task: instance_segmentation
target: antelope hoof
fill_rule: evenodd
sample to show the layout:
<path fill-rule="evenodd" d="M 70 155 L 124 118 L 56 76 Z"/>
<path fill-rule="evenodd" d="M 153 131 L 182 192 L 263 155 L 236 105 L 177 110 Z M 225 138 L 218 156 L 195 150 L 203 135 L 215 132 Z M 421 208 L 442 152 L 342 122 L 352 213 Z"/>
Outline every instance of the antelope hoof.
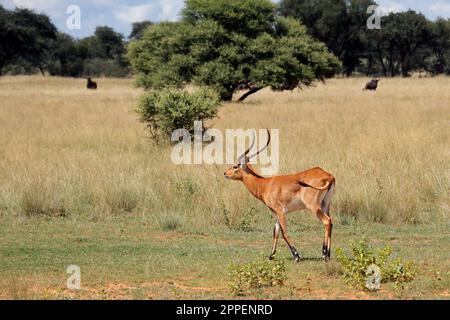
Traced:
<path fill-rule="evenodd" d="M 300 261 L 300 256 L 298 255 L 294 257 L 296 258 L 294 259 L 296 263 L 299 263 Z"/>
<path fill-rule="evenodd" d="M 269 258 L 269 260 L 273 260 L 274 259 L 274 255 L 270 255 Z"/>

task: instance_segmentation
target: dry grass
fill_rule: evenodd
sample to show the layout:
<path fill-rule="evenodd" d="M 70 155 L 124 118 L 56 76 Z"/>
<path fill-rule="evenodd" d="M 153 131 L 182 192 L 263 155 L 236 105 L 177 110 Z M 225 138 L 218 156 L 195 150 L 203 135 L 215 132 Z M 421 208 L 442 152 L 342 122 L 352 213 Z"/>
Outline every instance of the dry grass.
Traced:
<path fill-rule="evenodd" d="M 238 220 L 240 212 L 254 206 L 263 211 L 241 186 L 223 179 L 222 173 L 226 166 L 174 166 L 170 160 L 170 147 L 154 146 L 132 110 L 142 90 L 133 88 L 131 80 L 99 79 L 99 90 L 95 92 L 85 90 L 84 80 L 32 77 L 2 77 L 0 83 L 0 209 L 3 214 L 23 216 L 43 215 L 84 217 L 102 219 L 112 215 L 133 212 L 145 216 L 156 225 L 167 212 L 189 226 L 201 227 L 213 225 L 224 225 L 223 206 Z M 336 176 L 337 184 L 333 213 L 344 223 L 365 222 L 419 223 L 446 220 L 450 213 L 449 189 L 450 183 L 450 131 L 450 78 L 421 79 L 382 79 L 378 93 L 361 92 L 365 79 L 337 79 L 300 92 L 272 93 L 268 89 L 252 96 L 243 104 L 232 103 L 224 105 L 215 127 L 220 128 L 280 128 L 280 164 L 283 174 L 319 165 Z"/>
<path fill-rule="evenodd" d="M 240 183 L 224 180 L 223 173 L 227 166 L 175 166 L 170 161 L 170 147 L 153 145 L 133 110 L 142 91 L 133 87 L 132 80 L 98 79 L 99 91 L 86 91 L 84 80 L 42 77 L 0 77 L 0 299 L 82 299 L 147 298 L 224 299 L 233 298 L 227 290 L 227 266 L 231 263 L 246 263 L 268 253 L 271 245 L 272 217 L 267 209 L 251 197 Z M 288 260 L 286 286 L 255 291 L 245 298 L 272 299 L 303 299 L 318 298 L 357 299 L 416 298 L 447 299 L 450 280 L 448 248 L 449 238 L 450 134 L 450 78 L 420 79 L 382 79 L 377 93 L 361 92 L 366 79 L 337 79 L 300 92 L 273 93 L 265 90 L 250 97 L 244 104 L 230 103 L 223 106 L 215 128 L 280 128 L 281 172 L 286 173 L 319 165 L 336 176 L 337 186 L 332 211 L 334 219 L 333 248 L 346 247 L 365 235 L 375 245 L 391 244 L 397 254 L 420 265 L 420 275 L 403 292 L 385 285 L 379 293 L 365 293 L 343 284 L 336 261 L 326 265 L 320 261 L 323 225 L 307 212 L 289 217 L 288 229 L 304 260 L 299 265 Z M 66 288 L 67 265 L 79 264 L 82 274 L 82 291 L 71 291 Z M 281 242 L 279 255 L 290 258 L 287 247 Z"/>

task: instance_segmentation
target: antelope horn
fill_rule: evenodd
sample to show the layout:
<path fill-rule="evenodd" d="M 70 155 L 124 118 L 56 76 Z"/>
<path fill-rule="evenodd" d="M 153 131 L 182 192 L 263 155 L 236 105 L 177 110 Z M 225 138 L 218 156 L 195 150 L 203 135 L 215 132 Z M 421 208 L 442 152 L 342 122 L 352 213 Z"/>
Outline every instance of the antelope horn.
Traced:
<path fill-rule="evenodd" d="M 271 141 L 271 137 L 269 129 L 266 128 L 268 136 L 268 139 L 266 144 L 263 148 L 259 150 L 254 154 L 250 156 L 247 156 L 246 158 L 246 162 L 247 162 L 252 158 L 258 155 L 268 147 Z"/>
<path fill-rule="evenodd" d="M 247 163 L 249 158 L 247 156 L 248 152 L 252 149 L 255 143 L 256 138 L 255 137 L 255 131 L 252 131 L 253 136 L 253 140 L 249 148 L 241 155 L 237 158 L 237 162 L 240 164 Z"/>

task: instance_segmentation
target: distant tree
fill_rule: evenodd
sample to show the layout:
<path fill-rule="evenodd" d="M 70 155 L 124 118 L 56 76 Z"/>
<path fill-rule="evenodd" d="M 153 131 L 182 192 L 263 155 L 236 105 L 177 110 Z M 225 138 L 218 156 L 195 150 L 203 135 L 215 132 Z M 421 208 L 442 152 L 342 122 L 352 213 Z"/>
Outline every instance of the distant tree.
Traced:
<path fill-rule="evenodd" d="M 131 39 L 141 39 L 142 37 L 143 32 L 150 26 L 153 25 L 153 22 L 149 21 L 143 21 L 141 22 L 136 22 L 132 24 L 132 30 L 128 38 Z"/>
<path fill-rule="evenodd" d="M 424 63 L 424 69 L 433 74 L 440 74 L 445 73 L 450 74 L 450 19 L 445 20 L 441 18 L 433 22 L 429 22 L 430 35 L 427 40 L 427 46 L 424 50 L 428 50 L 427 58 Z"/>
<path fill-rule="evenodd" d="M 118 59 L 120 57 L 125 53 L 125 48 L 122 35 L 116 32 L 111 28 L 107 26 L 102 26 L 97 28 L 92 36 L 81 39 L 80 44 L 88 58 Z"/>
<path fill-rule="evenodd" d="M 379 48 L 378 52 L 380 56 L 379 61 L 390 76 L 395 76 L 400 74 L 406 78 L 415 68 L 420 67 L 421 63 L 425 58 L 424 56 L 419 57 L 418 54 L 423 51 L 419 50 L 426 47 L 429 40 L 432 35 L 430 30 L 428 21 L 423 15 L 411 10 L 406 12 L 392 13 L 382 19 L 382 28 L 379 30 L 375 30 L 374 34 Z"/>
<path fill-rule="evenodd" d="M 0 7 L 0 29 L 1 33 L 0 50 L 0 73 L 5 65 L 19 62 L 30 63 L 40 70 L 44 75 L 44 69 L 49 53 L 50 43 L 57 37 L 57 29 L 51 22 L 48 16 L 41 14 L 37 14 L 27 9 L 17 9 L 12 12 Z"/>
<path fill-rule="evenodd" d="M 281 0 L 279 7 L 280 14 L 284 16 L 289 16 L 298 19 L 307 27 L 309 32 L 316 38 L 326 43 L 327 47 L 343 62 L 343 70 L 346 75 L 350 76 L 360 63 L 360 59 L 365 56 L 365 41 L 366 33 L 369 31 L 366 26 L 368 17 L 367 8 L 372 5 L 376 5 L 375 1 L 369 0 Z"/>
<path fill-rule="evenodd" d="M 138 75 L 138 84 L 147 88 L 159 88 L 167 86 L 181 86 L 190 82 L 215 88 L 222 100 L 231 100 L 234 92 L 241 88 L 247 88 L 248 92 L 241 97 L 241 101 L 262 88 L 269 86 L 274 90 L 291 90 L 298 86 L 309 86 L 316 80 L 322 80 L 335 74 L 341 68 L 338 59 L 328 51 L 325 45 L 312 39 L 307 33 L 307 29 L 294 19 L 275 16 L 275 5 L 269 0 L 187 0 L 182 15 L 182 21 L 175 23 L 165 22 L 149 27 L 139 40 L 131 41 L 128 49 L 128 58 Z"/>
<path fill-rule="evenodd" d="M 11 59 L 16 55 L 18 51 L 13 44 L 15 39 L 16 31 L 14 27 L 11 22 L 11 12 L 7 11 L 4 7 L 0 5 L 0 77 L 2 74 L 4 68 Z"/>
<path fill-rule="evenodd" d="M 119 33 L 115 32 L 112 28 L 107 26 L 97 27 L 95 31 L 94 36 L 98 41 L 103 54 L 107 58 L 112 59 L 116 59 L 121 58 L 124 53 L 125 53 L 125 49 L 123 41 L 123 36 Z"/>
<path fill-rule="evenodd" d="M 124 40 L 122 34 L 115 32 L 112 28 L 105 26 L 97 27 L 92 36 L 81 39 L 79 43 L 80 50 L 80 54 L 85 58 L 84 63 L 84 74 L 87 75 L 98 76 L 102 75 L 107 76 L 114 76 L 118 77 L 125 76 L 128 72 L 128 66 L 125 57 L 126 50 Z"/>
<path fill-rule="evenodd" d="M 59 33 L 56 39 L 53 43 L 50 49 L 50 54 L 51 58 L 49 62 L 47 67 L 51 75 L 66 76 L 75 77 L 79 76 L 83 74 L 83 67 L 84 57 L 79 45 L 78 41 L 73 38 L 67 34 Z"/>

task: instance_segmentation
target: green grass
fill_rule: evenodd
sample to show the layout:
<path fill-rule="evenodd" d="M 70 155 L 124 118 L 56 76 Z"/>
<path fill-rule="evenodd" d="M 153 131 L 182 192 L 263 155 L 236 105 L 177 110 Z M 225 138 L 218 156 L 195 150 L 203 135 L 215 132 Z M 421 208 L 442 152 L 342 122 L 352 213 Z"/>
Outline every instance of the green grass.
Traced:
<path fill-rule="evenodd" d="M 227 266 L 233 263 L 247 263 L 269 254 L 271 243 L 271 224 L 258 226 L 265 230 L 242 232 L 216 227 L 205 230 L 182 227 L 175 231 L 163 231 L 158 227 L 153 227 L 139 215 L 127 215 L 96 221 L 62 218 L 37 217 L 18 220 L 3 216 L 0 221 L 0 284 L 9 290 L 0 290 L 0 298 L 93 298 L 97 299 L 122 298 L 209 298 L 225 299 L 234 298 L 230 291 Z M 292 261 L 285 244 L 281 243 L 278 255 L 287 259 L 287 279 L 284 286 L 254 290 L 245 298 L 301 299 L 324 298 L 368 298 L 372 299 L 403 298 L 448 299 L 450 260 L 448 245 L 450 239 L 449 226 L 413 225 L 398 227 L 377 224 L 344 226 L 335 224 L 333 247 L 346 247 L 349 242 L 359 240 L 364 235 L 375 245 L 391 244 L 395 254 L 418 264 L 419 273 L 415 280 L 402 289 L 383 284 L 380 292 L 372 293 L 364 292 L 344 283 L 336 261 L 326 264 L 321 259 L 322 226 L 310 216 L 291 216 L 291 234 L 299 251 L 304 259 L 298 264 Z M 66 267 L 72 264 L 80 266 L 82 275 L 82 291 L 72 291 L 65 289 Z"/>

